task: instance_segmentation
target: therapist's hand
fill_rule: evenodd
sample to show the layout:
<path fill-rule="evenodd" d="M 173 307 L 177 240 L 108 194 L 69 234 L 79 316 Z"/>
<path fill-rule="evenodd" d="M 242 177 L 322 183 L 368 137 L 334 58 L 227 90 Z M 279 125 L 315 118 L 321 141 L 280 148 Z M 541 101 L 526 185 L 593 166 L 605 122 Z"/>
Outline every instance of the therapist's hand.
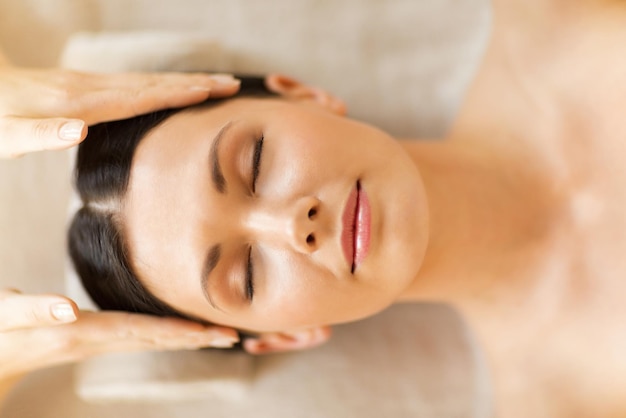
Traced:
<path fill-rule="evenodd" d="M 25 295 L 13 290 L 0 290 L 0 382 L 39 368 L 61 363 L 72 362 L 103 353 L 122 351 L 194 349 L 202 347 L 231 347 L 239 338 L 234 330 L 218 327 L 207 326 L 184 320 L 118 312 L 79 312 L 74 302 L 62 296 L 48 295 Z"/>
<path fill-rule="evenodd" d="M 64 149 L 77 144 L 87 136 L 87 126 L 102 122 L 126 118 L 160 109 L 187 106 L 203 101 L 210 97 L 226 97 L 238 92 L 239 82 L 227 75 L 160 73 L 91 74 L 59 69 L 25 69 L 0 63 L 0 158 L 10 158 L 34 151 Z"/>

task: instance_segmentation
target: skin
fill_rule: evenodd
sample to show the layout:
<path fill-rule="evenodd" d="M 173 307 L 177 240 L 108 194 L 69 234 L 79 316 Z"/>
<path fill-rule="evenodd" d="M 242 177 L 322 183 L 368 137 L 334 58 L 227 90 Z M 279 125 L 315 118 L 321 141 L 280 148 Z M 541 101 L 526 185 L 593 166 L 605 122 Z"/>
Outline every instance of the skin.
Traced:
<path fill-rule="evenodd" d="M 88 125 L 128 117 L 162 108 L 190 105 L 205 100 L 209 95 L 216 97 L 232 95 L 238 90 L 238 83 L 235 79 L 201 74 L 89 74 L 60 69 L 26 69 L 13 66 L 0 50 L 0 158 L 16 157 L 29 152 L 64 149 L 77 144 L 85 138 Z M 27 372 L 57 364 L 79 360 L 95 355 L 117 351 L 190 349 L 211 346 L 228 347 L 237 341 L 237 334 L 231 329 L 206 326 L 193 322 L 118 312 L 81 312 L 73 301 L 61 295 L 24 295 L 13 289 L 0 289 L 0 406 L 11 388 Z"/>
<path fill-rule="evenodd" d="M 162 73 L 158 74 L 124 73 L 116 74 L 90 74 L 61 69 L 26 69 L 0 63 L 0 158 L 12 158 L 36 151 L 65 149 L 76 145 L 87 136 L 88 125 L 125 118 L 165 108 L 189 106 L 211 97 L 227 97 L 238 91 L 238 82 L 229 76 L 221 75 Z M 38 96 L 36 102 L 30 99 Z"/>
<path fill-rule="evenodd" d="M 615 55 L 626 42 L 624 2 L 551 2 L 496 2 L 493 32 L 484 61 L 448 138 L 442 144 L 412 143 L 410 152 L 420 167 L 431 209 L 431 239 L 422 270 L 409 299 L 418 301 L 420 297 L 447 302 L 461 311 L 486 352 L 492 374 L 497 417 L 620 417 L 626 415 L 623 393 L 626 386 L 626 362 L 621 354 L 626 348 L 624 303 L 626 266 L 624 259 L 626 225 L 621 208 L 626 204 L 626 177 L 622 160 L 626 152 L 623 113 L 626 90 L 626 60 Z M 439 263 L 438 259 L 456 260 L 452 263 Z"/>
<path fill-rule="evenodd" d="M 377 153 L 395 159 L 382 171 L 368 155 L 370 134 L 353 136 L 330 124 L 312 123 L 313 131 L 333 128 L 311 142 L 298 130 L 277 148 L 271 145 L 279 128 L 268 129 L 266 173 L 260 175 L 259 197 L 252 199 L 241 193 L 238 200 L 222 201 L 212 194 L 206 167 L 201 175 L 189 175 L 193 168 L 168 170 L 183 154 L 194 137 L 206 120 L 233 109 L 241 118 L 254 108 L 254 115 L 269 124 L 272 105 L 243 100 L 206 113 L 180 116 L 193 130 L 163 139 L 168 125 L 154 131 L 138 151 L 138 162 L 124 212 L 137 266 L 146 285 L 166 301 L 208 319 L 221 319 L 203 300 L 197 281 L 200 251 L 218 237 L 253 241 L 272 264 L 259 284 L 258 307 L 235 301 L 224 321 L 267 332 L 274 337 L 257 343 L 257 352 L 290 345 L 275 336 L 288 331 L 268 326 L 269 322 L 298 329 L 354 319 L 372 313 L 393 302 L 438 301 L 448 303 L 462 313 L 486 354 L 493 382 L 496 417 L 625 417 L 623 394 L 626 387 L 626 310 L 622 295 L 626 294 L 626 224 L 622 209 L 626 205 L 625 136 L 626 60 L 620 52 L 626 44 L 626 8 L 621 1 L 494 1 L 494 21 L 491 39 L 481 66 L 449 135 L 443 141 L 383 142 Z M 371 252 L 356 279 L 344 286 L 339 273 L 327 274 L 341 262 L 322 247 L 298 255 L 283 229 L 256 231 L 256 207 L 295 209 L 296 197 L 315 195 L 330 213 L 340 207 L 328 179 L 350 182 L 362 173 L 370 186 L 374 214 L 397 207 L 397 214 L 409 216 L 394 228 L 396 248 L 385 253 L 393 245 L 377 219 Z M 415 205 L 411 212 L 387 192 L 405 189 Z M 292 268 L 280 271 L 278 254 L 291 245 L 294 256 L 279 260 Z M 332 137 L 333 150 L 310 158 L 306 152 L 318 151 Z M 287 129 L 303 121 L 291 114 L 279 123 Z M 311 221 L 323 231 L 333 230 L 322 216 Z M 357 145 L 358 157 L 345 159 L 351 147 L 342 148 L 344 142 Z M 231 176 L 245 178 L 246 168 L 233 164 Z M 178 214 L 170 208 L 174 201 L 192 203 Z M 400 272 L 394 261 L 412 251 Z M 187 181 L 184 186 L 165 176 L 162 170 Z M 205 130 L 215 132 L 227 116 Z M 278 226 L 285 219 L 262 218 Z M 196 190 L 189 197 L 175 188 Z M 228 208 L 217 221 L 214 210 Z M 407 156 L 416 170 L 403 167 Z M 275 317 L 278 305 L 287 318 Z M 159 156 L 158 147 L 164 147 L 170 154 Z M 188 150 L 190 162 L 197 153 Z M 289 150 L 289 160 L 279 150 Z M 276 104 L 283 114 L 290 112 Z M 381 292 L 369 292 L 372 285 Z"/>
<path fill-rule="evenodd" d="M 125 229 L 138 275 L 155 295 L 183 313 L 212 322 L 256 332 L 296 331 L 360 319 L 378 312 L 390 305 L 416 276 L 426 246 L 428 213 L 423 188 L 415 166 L 397 142 L 381 131 L 338 115 L 311 92 L 307 95 L 288 99 L 236 99 L 214 108 L 190 111 L 176 115 L 147 135 L 137 149 L 132 168 L 129 190 L 123 208 Z M 353 274 L 341 248 L 342 214 L 349 194 L 356 186 L 357 179 L 368 195 L 372 210 L 371 241 L 367 257 Z M 231 123 L 221 140 L 219 154 L 227 184 L 227 194 L 220 193 L 211 181 L 209 155 L 217 133 Z M 219 243 L 222 247 L 221 258 L 205 285 L 217 307 L 206 301 L 201 282 L 203 261 L 210 248 Z M 252 194 L 252 158 L 255 142 L 262 134 L 264 141 L 258 179 Z M 246 265 L 250 245 L 255 275 L 253 301 L 246 298 Z M 290 80 L 275 76 L 274 81 L 288 93 L 307 89 Z M 314 242 L 306 242 L 310 234 Z"/>

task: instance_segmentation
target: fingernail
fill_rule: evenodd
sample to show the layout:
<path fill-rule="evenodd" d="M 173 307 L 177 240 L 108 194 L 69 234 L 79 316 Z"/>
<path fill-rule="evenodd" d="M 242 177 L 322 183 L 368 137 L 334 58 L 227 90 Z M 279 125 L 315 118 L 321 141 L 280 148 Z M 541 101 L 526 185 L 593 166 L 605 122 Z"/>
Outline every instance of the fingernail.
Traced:
<path fill-rule="evenodd" d="M 216 338 L 211 340 L 210 341 L 210 346 L 220 348 L 230 348 L 238 341 L 228 338 Z"/>
<path fill-rule="evenodd" d="M 231 347 L 239 340 L 236 338 L 225 336 L 204 332 L 195 332 L 187 335 L 197 342 L 207 346 L 218 347 L 222 348 Z"/>
<path fill-rule="evenodd" d="M 80 140 L 82 138 L 82 134 L 85 124 L 83 121 L 69 121 L 62 125 L 59 131 L 59 135 L 62 140 L 68 141 L 72 141 L 72 142 Z"/>
<path fill-rule="evenodd" d="M 191 86 L 189 90 L 196 91 L 209 92 L 216 87 L 234 87 L 238 86 L 242 83 L 239 79 L 235 79 L 232 75 L 224 74 L 219 74 L 215 75 L 211 75 L 210 77 L 214 84 L 214 86 L 198 85 Z"/>
<path fill-rule="evenodd" d="M 72 322 L 76 320 L 76 315 L 72 306 L 68 303 L 59 303 L 51 306 L 51 312 L 54 318 L 61 322 Z"/>
<path fill-rule="evenodd" d="M 205 86 L 191 86 L 188 90 L 195 91 L 209 92 L 212 90 L 211 87 Z"/>
<path fill-rule="evenodd" d="M 211 76 L 212 79 L 219 84 L 228 86 L 239 85 L 241 81 L 239 79 L 235 79 L 232 75 L 226 74 L 216 74 Z"/>

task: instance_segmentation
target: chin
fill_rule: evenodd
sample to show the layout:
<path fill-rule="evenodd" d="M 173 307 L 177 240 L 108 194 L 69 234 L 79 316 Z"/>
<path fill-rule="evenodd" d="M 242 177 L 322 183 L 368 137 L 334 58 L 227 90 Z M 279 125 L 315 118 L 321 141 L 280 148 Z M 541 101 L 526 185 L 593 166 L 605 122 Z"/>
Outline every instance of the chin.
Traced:
<path fill-rule="evenodd" d="M 403 149 L 397 144 L 398 152 L 393 152 L 393 171 L 380 176 L 372 176 L 370 183 L 374 196 L 369 196 L 372 203 L 372 230 L 369 255 L 371 259 L 363 263 L 363 273 L 378 281 L 377 286 L 382 293 L 390 295 L 390 305 L 415 281 L 423 262 L 429 238 L 429 214 L 426 193 L 420 174 L 416 166 Z M 368 184 L 368 178 L 364 178 L 364 187 Z"/>

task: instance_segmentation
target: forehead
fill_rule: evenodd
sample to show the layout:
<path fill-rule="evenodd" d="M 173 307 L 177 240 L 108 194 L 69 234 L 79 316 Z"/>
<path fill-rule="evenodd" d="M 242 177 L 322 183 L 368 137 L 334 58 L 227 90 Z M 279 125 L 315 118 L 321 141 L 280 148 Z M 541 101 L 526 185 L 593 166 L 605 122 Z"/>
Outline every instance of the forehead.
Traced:
<path fill-rule="evenodd" d="M 200 277 L 201 263 L 207 249 L 207 236 L 211 235 L 213 241 L 219 240 L 216 220 L 224 219 L 232 210 L 228 208 L 210 183 L 209 151 L 217 134 L 225 125 L 234 120 L 253 120 L 262 118 L 266 110 L 272 111 L 277 106 L 284 106 L 286 102 L 274 99 L 237 98 L 212 107 L 200 107 L 177 113 L 149 132 L 138 146 L 133 159 L 128 189 L 123 203 L 122 216 L 125 238 L 129 248 L 131 263 L 142 282 L 159 297 L 160 291 L 171 293 L 173 289 L 181 289 L 181 300 L 184 286 L 189 286 L 189 277 Z M 225 142 L 222 150 L 229 151 Z"/>
<path fill-rule="evenodd" d="M 149 278 L 148 286 L 163 280 L 192 273 L 190 267 L 198 255 L 192 252 L 199 235 L 196 221 L 207 209 L 200 203 L 210 199 L 208 154 L 214 138 L 228 118 L 228 103 L 215 107 L 177 113 L 147 134 L 138 147 L 134 155 L 129 184 L 122 213 L 126 239 L 131 250 L 131 261 L 141 279 Z"/>

